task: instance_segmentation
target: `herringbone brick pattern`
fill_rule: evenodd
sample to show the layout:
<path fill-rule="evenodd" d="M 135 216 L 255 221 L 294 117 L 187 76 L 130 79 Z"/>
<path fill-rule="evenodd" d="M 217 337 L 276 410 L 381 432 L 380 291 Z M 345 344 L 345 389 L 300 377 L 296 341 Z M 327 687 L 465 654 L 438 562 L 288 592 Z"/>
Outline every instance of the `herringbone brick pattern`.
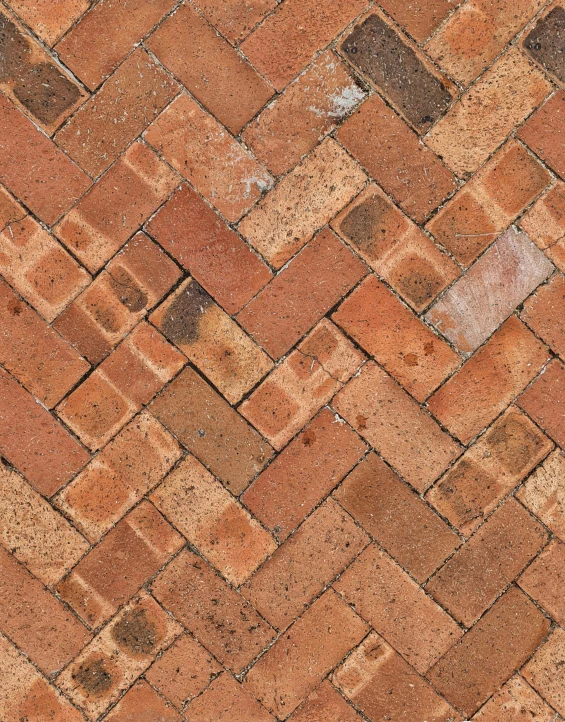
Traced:
<path fill-rule="evenodd" d="M 565 1 L 553 0 L 0 0 L 0 722 L 556 722 L 565 716 Z"/>

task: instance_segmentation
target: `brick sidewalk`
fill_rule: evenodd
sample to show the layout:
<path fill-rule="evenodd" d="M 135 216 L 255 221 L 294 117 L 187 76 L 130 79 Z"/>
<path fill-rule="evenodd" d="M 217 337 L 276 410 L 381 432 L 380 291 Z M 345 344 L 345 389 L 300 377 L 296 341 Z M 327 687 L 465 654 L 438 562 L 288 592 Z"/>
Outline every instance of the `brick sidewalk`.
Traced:
<path fill-rule="evenodd" d="M 554 722 L 565 719 L 565 185 L 565 0 L 0 0 L 0 722 Z"/>

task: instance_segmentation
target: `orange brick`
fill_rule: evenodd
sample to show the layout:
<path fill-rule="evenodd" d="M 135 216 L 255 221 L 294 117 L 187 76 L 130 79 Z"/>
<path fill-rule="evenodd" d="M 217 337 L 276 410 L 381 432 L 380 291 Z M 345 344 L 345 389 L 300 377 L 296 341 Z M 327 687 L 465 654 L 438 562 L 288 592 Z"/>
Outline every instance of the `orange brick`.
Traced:
<path fill-rule="evenodd" d="M 279 91 L 301 71 L 311 60 L 317 52 L 323 48 L 367 7 L 367 0 L 337 0 L 329 5 L 321 5 L 313 0 L 291 0 L 291 2 L 279 7 L 247 37 L 241 45 L 241 49 L 254 65 Z"/>
<path fill-rule="evenodd" d="M 547 366 L 544 371 L 519 399 L 518 404 L 543 430 L 559 444 L 563 446 L 565 442 L 565 430 L 562 423 L 562 409 L 565 402 L 565 367 L 559 360 L 554 359 Z"/>
<path fill-rule="evenodd" d="M 551 97 L 542 107 L 538 109 L 518 131 L 518 137 L 522 140 L 543 160 L 562 177 L 565 177 L 565 154 L 563 141 L 565 130 L 565 92 L 560 90 Z"/>
<path fill-rule="evenodd" d="M 271 556 L 242 588 L 242 593 L 253 605 L 275 628 L 282 629 L 287 628 L 312 600 L 318 594 L 339 574 L 345 569 L 369 541 L 368 537 L 340 507 L 334 500 L 328 498 L 275 553 Z"/>
<path fill-rule="evenodd" d="M 564 491 L 565 469 L 565 455 L 557 448 L 544 462 L 526 481 L 523 487 L 518 491 L 517 496 L 523 504 L 556 534 L 561 540 L 565 542 L 565 495 Z"/>
<path fill-rule="evenodd" d="M 521 588 L 559 623 L 563 624 L 565 620 L 565 545 L 555 538 L 523 573 L 518 581 Z"/>
<path fill-rule="evenodd" d="M 52 495 L 83 467 L 89 459 L 89 455 L 79 443 L 29 394 L 8 374 L 0 368 L 0 453 L 25 475 L 26 479 L 40 492 L 48 496 Z"/>
<path fill-rule="evenodd" d="M 305 701 L 296 710 L 290 718 L 291 722 L 317 722 L 317 720 L 332 720 L 332 722 L 360 722 L 361 718 L 350 705 L 349 706 L 341 696 L 326 679 L 318 688 L 311 693 Z"/>
<path fill-rule="evenodd" d="M 151 495 L 151 499 L 156 506 L 207 559 L 234 585 L 238 586 L 247 580 L 264 559 L 275 551 L 276 545 L 272 538 L 234 497 L 192 456 L 187 456 Z"/>
<path fill-rule="evenodd" d="M 126 0 L 104 0 L 92 7 L 89 11 L 56 46 L 56 51 L 64 63 L 92 90 L 119 65 L 138 41 L 149 32 L 160 19 L 174 7 L 174 0 L 135 0 L 134 7 Z"/>
<path fill-rule="evenodd" d="M 156 579 L 152 586 L 152 593 L 163 606 L 170 610 L 196 638 L 225 666 L 237 673 L 241 672 L 269 643 L 275 636 L 274 632 L 241 595 L 217 575 L 212 570 L 202 558 L 184 549 Z"/>
<path fill-rule="evenodd" d="M 58 40 L 89 7 L 89 0 L 60 0 L 55 8 L 50 0 L 11 0 L 10 6 L 39 37 L 51 46 Z"/>
<path fill-rule="evenodd" d="M 565 184 L 558 180 L 526 213 L 520 220 L 520 226 L 536 244 L 540 248 L 545 251 L 546 255 L 556 264 L 561 271 L 565 271 Z"/>
<path fill-rule="evenodd" d="M 106 718 L 107 722 L 154 722 L 158 720 L 162 722 L 182 722 L 180 715 L 155 692 L 145 681 L 139 681 L 130 689 Z"/>
<path fill-rule="evenodd" d="M 272 190 L 240 223 L 239 229 L 243 236 L 276 268 L 283 266 L 305 243 L 361 190 L 366 179 L 364 172 L 333 139 L 327 138 Z"/>
<path fill-rule="evenodd" d="M 548 284 L 540 287 L 537 292 L 526 300 L 521 316 L 522 320 L 546 343 L 563 358 L 565 354 L 565 321 L 563 317 L 565 310 L 565 279 L 563 275 L 559 274 L 551 278 Z"/>
<path fill-rule="evenodd" d="M 333 586 L 344 599 L 365 619 L 421 674 L 430 668 L 457 640 L 463 633 L 451 617 L 432 600 L 386 553 L 371 544 L 341 576 Z"/>
<path fill-rule="evenodd" d="M 23 220 L 28 214 L 27 212 L 7 190 L 2 186 L 0 186 L 0 228 L 3 229 L 13 223 Z"/>
<path fill-rule="evenodd" d="M 417 581 L 422 582 L 440 566 L 459 544 L 459 539 L 439 517 L 375 454 L 371 453 L 351 472 L 333 494 L 334 498 L 356 519 L 375 541 L 397 560 Z"/>
<path fill-rule="evenodd" d="M 441 252 L 422 230 L 400 211 L 376 184 L 371 183 L 358 197 L 333 220 L 331 225 L 380 276 L 385 279 L 404 300 L 417 311 L 421 311 L 460 274 L 459 269 L 447 255 Z"/>
<path fill-rule="evenodd" d="M 565 681 L 563 671 L 565 659 L 565 631 L 557 627 L 548 640 L 528 663 L 523 671 L 525 678 L 558 712 L 565 715 L 565 702 L 563 691 Z"/>
<path fill-rule="evenodd" d="M 215 299 L 230 315 L 238 312 L 272 277 L 271 271 L 249 248 L 186 183 L 177 191 L 148 224 L 147 230 Z"/>
<path fill-rule="evenodd" d="M 412 398 L 397 385 L 391 377 L 373 362 L 369 362 L 363 368 L 360 374 L 351 380 L 337 396 L 333 406 L 406 480 L 420 492 L 426 489 L 459 454 L 459 447 Z"/>
<path fill-rule="evenodd" d="M 331 317 L 407 390 L 420 402 L 424 401 L 460 363 L 460 357 L 425 325 L 384 286 L 371 274 L 343 303 Z"/>
<path fill-rule="evenodd" d="M 330 50 L 326 50 L 278 97 L 263 110 L 260 115 L 247 126 L 242 134 L 244 140 L 252 149 L 255 155 L 276 175 L 288 172 L 330 132 L 342 122 L 366 97 L 366 93 L 356 82 L 345 66 Z"/>
<path fill-rule="evenodd" d="M 329 409 L 324 409 L 281 453 L 244 493 L 242 500 L 259 520 L 280 539 L 284 540 L 326 495 L 331 491 L 362 456 L 366 447 L 347 425 L 336 419 Z"/>
<path fill-rule="evenodd" d="M 511 316 L 477 353 L 432 396 L 428 403 L 429 409 L 454 435 L 466 444 L 498 415 L 530 382 L 537 374 L 548 358 L 547 350 L 515 316 Z"/>
<path fill-rule="evenodd" d="M 542 73 L 527 61 L 517 48 L 510 48 L 485 73 L 477 82 L 426 135 L 426 143 L 434 151 L 442 156 L 448 166 L 460 176 L 476 171 L 501 142 L 541 103 L 551 90 L 551 86 Z"/>
<path fill-rule="evenodd" d="M 153 151 L 141 142 L 135 142 L 120 158 L 104 176 L 61 221 L 54 230 L 57 235 L 91 271 L 99 270 L 157 208 L 180 182 L 179 176 L 160 160 Z"/>
<path fill-rule="evenodd" d="M 423 42 L 441 23 L 450 12 L 460 4 L 461 0 L 415 0 L 408 5 L 402 0 L 380 0 L 380 5 L 412 36 L 419 42 Z"/>
<path fill-rule="evenodd" d="M 269 711 L 280 717 L 292 712 L 309 693 L 321 682 L 323 678 L 365 635 L 368 629 L 364 622 L 330 589 L 323 594 L 257 662 L 247 674 L 244 683 L 247 688 Z"/>
<path fill-rule="evenodd" d="M 211 115 L 207 113 L 189 96 L 182 94 L 160 115 L 144 134 L 145 139 L 218 210 L 231 222 L 237 221 L 272 184 L 272 177 L 241 144 L 236 141 Z"/>
<path fill-rule="evenodd" d="M 208 689 L 198 698 L 189 704 L 184 714 L 187 722 L 274 722 L 274 718 L 228 673 L 224 673 L 212 682 Z"/>
<path fill-rule="evenodd" d="M 153 61 L 143 49 L 138 48 L 103 85 L 74 115 L 70 121 L 55 136 L 56 143 L 84 170 L 93 177 L 99 176 L 153 120 L 170 102 L 178 91 L 179 86 L 162 68 Z"/>
<path fill-rule="evenodd" d="M 499 722 L 502 718 L 511 722 L 528 722 L 534 720 L 541 722 L 552 722 L 555 718 L 554 712 L 534 691 L 521 677 L 517 675 L 509 680 L 476 714 L 473 718 L 473 722 Z"/>
<path fill-rule="evenodd" d="M 238 320 L 253 338 L 264 347 L 273 358 L 280 358 L 367 273 L 365 267 L 336 237 L 329 229 L 325 229 L 310 242 L 238 315 Z"/>
<path fill-rule="evenodd" d="M 339 330 L 328 318 L 323 318 L 312 331 L 301 343 L 299 348 L 301 352 L 315 360 L 334 378 L 343 383 L 347 382 L 352 375 L 365 361 L 365 357 Z"/>
<path fill-rule="evenodd" d="M 427 494 L 428 501 L 446 518 L 465 535 L 472 533 L 484 518 L 493 510 L 500 500 L 516 486 L 552 449 L 552 444 L 531 421 L 512 406 L 505 414 L 497 419 L 485 434 L 471 447 Z"/>
<path fill-rule="evenodd" d="M 194 363 L 219 390 L 230 403 L 236 403 L 270 371 L 273 365 L 272 361 L 236 323 L 221 308 L 195 280 L 189 278 L 151 315 L 151 322 Z"/>
<path fill-rule="evenodd" d="M 159 59 L 210 112 L 233 133 L 237 133 L 265 104 L 274 92 L 272 88 L 240 54 L 210 26 L 192 5 L 183 5 L 161 25 L 148 41 L 147 46 Z"/>
<path fill-rule="evenodd" d="M 352 154 L 388 194 L 390 194 L 405 212 L 418 222 L 424 221 L 445 199 L 456 187 L 456 181 L 452 173 L 442 163 L 439 158 L 424 145 L 418 137 L 378 95 L 374 95 L 362 105 L 338 131 L 336 137 Z"/>
<path fill-rule="evenodd" d="M 234 43 L 246 36 L 255 25 L 271 10 L 276 6 L 278 0 L 246 0 L 226 3 L 222 0 L 198 0 L 194 4 L 209 21 L 213 26 L 217 27 L 224 36 Z"/>
<path fill-rule="evenodd" d="M 273 452 L 269 444 L 237 414 L 222 397 L 218 394 L 191 368 L 186 368 L 149 407 L 154 416 L 166 427 L 229 489 L 236 494 L 241 492 L 272 457 Z"/>
<path fill-rule="evenodd" d="M 511 139 L 501 150 L 497 152 L 439 212 L 428 224 L 427 228 L 442 245 L 446 248 L 465 266 L 470 265 L 482 251 L 498 237 L 522 211 L 547 185 L 551 179 L 548 173 L 537 160 L 518 143 Z"/>

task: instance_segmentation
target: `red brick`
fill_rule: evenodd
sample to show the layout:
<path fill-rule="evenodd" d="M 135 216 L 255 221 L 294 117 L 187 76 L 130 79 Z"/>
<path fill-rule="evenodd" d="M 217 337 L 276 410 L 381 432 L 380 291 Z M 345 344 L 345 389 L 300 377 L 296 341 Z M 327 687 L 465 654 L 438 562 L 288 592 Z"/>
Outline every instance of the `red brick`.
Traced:
<path fill-rule="evenodd" d="M 565 184 L 558 180 L 526 213 L 520 220 L 520 226 L 557 266 L 561 271 L 565 271 Z"/>
<path fill-rule="evenodd" d="M 565 277 L 558 273 L 545 285 L 539 288 L 536 293 L 527 299 L 520 317 L 538 336 L 563 358 L 565 354 L 565 321 L 564 317 L 565 307 Z"/>
<path fill-rule="evenodd" d="M 439 158 L 422 143 L 418 137 L 377 94 L 362 105 L 338 131 L 336 137 L 352 154 L 388 194 L 392 196 L 404 211 L 418 222 L 424 221 L 445 199 L 456 187 L 456 181 L 452 173 L 442 163 Z"/>
<path fill-rule="evenodd" d="M 522 574 L 518 581 L 521 588 L 545 610 L 560 624 L 565 624 L 565 545 L 555 538 Z"/>
<path fill-rule="evenodd" d="M 274 722 L 274 718 L 228 673 L 224 673 L 218 678 L 214 680 L 201 696 L 189 704 L 184 714 L 187 722 Z"/>
<path fill-rule="evenodd" d="M 420 402 L 424 401 L 460 363 L 460 357 L 425 325 L 384 286 L 375 276 L 371 274 L 343 303 L 331 317 L 407 390 Z"/>
<path fill-rule="evenodd" d="M 178 91 L 179 86 L 162 68 L 153 61 L 143 49 L 138 48 L 103 85 L 74 115 L 70 121 L 55 135 L 55 141 L 81 168 L 94 177 L 100 175 L 152 121 L 170 102 Z"/>
<path fill-rule="evenodd" d="M 512 722 L 554 722 L 555 718 L 554 712 L 534 691 L 521 677 L 517 675 L 509 680 L 476 714 L 473 718 L 473 722 L 498 722 L 502 719 Z"/>
<path fill-rule="evenodd" d="M 366 447 L 347 425 L 336 419 L 330 410 L 324 409 L 281 453 L 244 493 L 242 500 L 260 521 L 281 540 L 285 539 L 325 496 L 333 489 L 364 453 Z"/>
<path fill-rule="evenodd" d="M 347 477 L 332 496 L 362 525 L 364 529 L 416 579 L 421 583 L 440 566 L 459 544 L 459 539 L 439 517 L 375 454 L 371 452 Z"/>
<path fill-rule="evenodd" d="M 174 0 L 135 0 L 134 7 L 126 0 L 104 0 L 92 7 L 89 11 L 56 46 L 56 50 L 64 63 L 92 90 L 119 65 L 138 41 L 168 12 L 175 6 Z"/>
<path fill-rule="evenodd" d="M 54 675 L 67 665 L 90 639 L 89 632 L 64 605 L 5 550 L 0 546 L 0 564 L 1 568 L 0 581 L 0 628 L 47 675 Z"/>
<path fill-rule="evenodd" d="M 51 46 L 58 40 L 89 7 L 89 0 L 60 0 L 55 8 L 50 0 L 11 0 L 10 6 L 39 37 Z"/>
<path fill-rule="evenodd" d="M 186 183 L 177 191 L 148 224 L 147 230 L 215 299 L 230 315 L 238 312 L 270 279 L 272 275 L 269 269 L 248 247 Z"/>
<path fill-rule="evenodd" d="M 561 714 L 565 714 L 565 700 L 563 691 L 565 682 L 563 669 L 565 660 L 565 631 L 558 627 L 553 632 L 549 639 L 541 648 L 523 670 L 523 674 L 529 683 Z"/>
<path fill-rule="evenodd" d="M 3 95 L 0 99 L 0 125 L 4 128 L 3 137 L 0 141 L 0 181 L 43 221 L 50 225 L 54 223 L 83 195 L 90 185 L 90 180 L 86 174 L 66 156 L 50 139 L 45 136 Z M 28 152 L 33 147 L 33 153 Z"/>
<path fill-rule="evenodd" d="M 565 92 L 560 90 L 551 97 L 542 107 L 538 109 L 518 131 L 518 137 L 522 140 L 543 160 L 562 177 L 565 177 L 565 155 L 563 139 L 565 131 Z"/>
<path fill-rule="evenodd" d="M 266 76 L 279 91 L 307 65 L 318 51 L 324 47 L 367 7 L 367 0 L 337 0 L 329 5 L 321 5 L 313 0 L 291 0 L 291 2 L 279 7 L 262 23 L 252 33 L 241 45 L 241 49 L 259 71 Z"/>
<path fill-rule="evenodd" d="M 280 358 L 367 273 L 364 266 L 336 237 L 330 230 L 326 229 L 313 239 L 238 315 L 239 322 L 268 352 L 273 358 Z"/>
<path fill-rule="evenodd" d="M 137 141 L 127 150 L 104 176 L 57 225 L 55 233 L 91 271 L 98 270 L 116 252 L 167 197 L 180 182 L 179 176 L 157 157 L 155 153 L 143 143 Z"/>
<path fill-rule="evenodd" d="M 323 678 L 365 635 L 368 629 L 364 623 L 330 588 L 273 644 L 246 675 L 244 685 L 273 714 L 282 717 L 292 712 L 313 689 L 321 682 Z"/>
<path fill-rule="evenodd" d="M 224 0 L 197 0 L 194 4 L 209 21 L 213 25 L 233 44 L 245 37 L 255 25 L 276 6 L 278 0 L 246 0 L 234 2 L 224 2 Z"/>
<path fill-rule="evenodd" d="M 360 374 L 351 380 L 337 396 L 333 406 L 406 480 L 420 492 L 426 489 L 459 454 L 459 447 L 411 397 L 398 386 L 390 376 L 373 362 L 369 362 L 363 368 Z"/>
<path fill-rule="evenodd" d="M 363 353 L 351 343 L 329 319 L 323 318 L 299 345 L 299 350 L 306 355 L 314 359 L 334 378 L 343 383 L 347 382 L 351 377 L 365 361 Z"/>
<path fill-rule="evenodd" d="M 565 468 L 565 455 L 557 448 L 544 462 L 526 481 L 524 485 L 517 493 L 517 498 L 564 542 L 565 540 L 565 496 L 564 492 Z"/>
<path fill-rule="evenodd" d="M 27 480 L 40 492 L 48 496 L 52 495 L 83 467 L 89 459 L 89 455 L 84 449 L 32 396 L 22 389 L 11 376 L 0 369 L 0 453 L 25 475 Z"/>
<path fill-rule="evenodd" d="M 543 372 L 518 400 L 519 406 L 561 446 L 565 445 L 565 431 L 562 421 L 562 407 L 565 402 L 565 366 L 555 358 L 548 365 Z"/>
<path fill-rule="evenodd" d="M 313 691 L 305 701 L 296 710 L 290 718 L 291 722 L 317 722 L 320 720 L 332 720 L 332 722 L 360 722 L 361 718 L 350 705 L 349 706 L 341 696 L 326 679 L 317 689 Z"/>
<path fill-rule="evenodd" d="M 429 410 L 458 438 L 466 444 L 498 415 L 534 378 L 548 359 L 547 349 L 515 316 L 511 316 L 489 340 L 486 344 L 475 353 L 458 372 L 445 383 L 428 401 Z"/>
<path fill-rule="evenodd" d="M 306 243 L 311 239 L 319 228 L 324 225 L 352 199 L 363 187 L 366 177 L 357 163 L 331 138 L 327 138 L 271 191 L 240 223 L 239 230 L 252 246 L 274 266 L 280 268 Z"/>
<path fill-rule="evenodd" d="M 160 115 L 144 134 L 145 139 L 219 211 L 231 222 L 237 221 L 272 184 L 272 178 L 262 165 L 215 120 L 213 116 L 207 113 L 189 96 L 182 94 Z"/>
<path fill-rule="evenodd" d="M 181 722 L 182 718 L 144 681 L 139 681 L 130 689 L 118 704 L 105 719 L 109 722 L 156 722 Z"/>
<path fill-rule="evenodd" d="M 408 5 L 402 0 L 380 0 L 380 5 L 412 36 L 419 42 L 423 42 L 441 23 L 453 9 L 459 5 L 462 0 L 415 0 Z"/>
<path fill-rule="evenodd" d="M 147 42 L 148 47 L 159 59 L 212 114 L 231 131 L 237 133 L 262 108 L 273 93 L 273 89 L 240 54 L 209 25 L 203 17 L 190 5 L 184 5 L 163 23 Z"/>
<path fill-rule="evenodd" d="M 2 186 L 0 186 L 0 228 L 3 229 L 13 223 L 23 220 L 28 214 L 27 212 L 9 192 Z"/>
<path fill-rule="evenodd" d="M 241 672 L 270 642 L 275 636 L 274 632 L 243 597 L 216 574 L 212 570 L 202 558 L 184 549 L 158 577 L 152 586 L 152 593 L 163 606 L 171 611 L 183 624 L 222 664 L 237 673 Z"/>

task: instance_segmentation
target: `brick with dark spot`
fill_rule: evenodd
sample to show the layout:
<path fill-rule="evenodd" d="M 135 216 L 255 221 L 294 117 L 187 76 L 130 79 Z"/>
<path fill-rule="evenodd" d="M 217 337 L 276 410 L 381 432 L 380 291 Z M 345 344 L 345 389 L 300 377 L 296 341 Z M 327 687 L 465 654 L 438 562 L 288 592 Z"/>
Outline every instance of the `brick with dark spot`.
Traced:
<path fill-rule="evenodd" d="M 106 692 L 111 688 L 113 680 L 111 675 L 106 668 L 104 657 L 90 657 L 82 664 L 72 676 L 75 681 L 84 691 L 90 695 L 100 695 Z"/>
<path fill-rule="evenodd" d="M 29 62 L 29 57 L 31 53 L 30 48 L 24 36 L 13 22 L 7 17 L 0 12 L 0 82 L 5 82 L 15 75 L 18 69 Z"/>
<path fill-rule="evenodd" d="M 533 29 L 527 36 L 524 42 L 524 47 L 537 62 L 561 81 L 565 83 L 565 9 L 560 6 L 556 6 L 544 17 L 539 20 Z"/>
<path fill-rule="evenodd" d="M 80 96 L 80 90 L 51 63 L 40 63 L 23 67 L 18 75 L 18 79 L 13 90 L 14 94 L 26 109 L 40 121 L 48 125 L 54 123 L 65 111 L 76 103 Z"/>
<path fill-rule="evenodd" d="M 209 295 L 196 281 L 193 280 L 173 302 L 162 321 L 161 330 L 169 340 L 179 345 L 192 343 L 198 339 L 198 330 L 200 321 L 206 309 L 215 303 Z"/>
<path fill-rule="evenodd" d="M 154 651 L 158 641 L 158 634 L 156 626 L 148 617 L 146 611 L 142 609 L 131 609 L 116 623 L 112 630 L 112 635 L 117 644 L 125 651 L 131 655 L 150 654 Z"/>

